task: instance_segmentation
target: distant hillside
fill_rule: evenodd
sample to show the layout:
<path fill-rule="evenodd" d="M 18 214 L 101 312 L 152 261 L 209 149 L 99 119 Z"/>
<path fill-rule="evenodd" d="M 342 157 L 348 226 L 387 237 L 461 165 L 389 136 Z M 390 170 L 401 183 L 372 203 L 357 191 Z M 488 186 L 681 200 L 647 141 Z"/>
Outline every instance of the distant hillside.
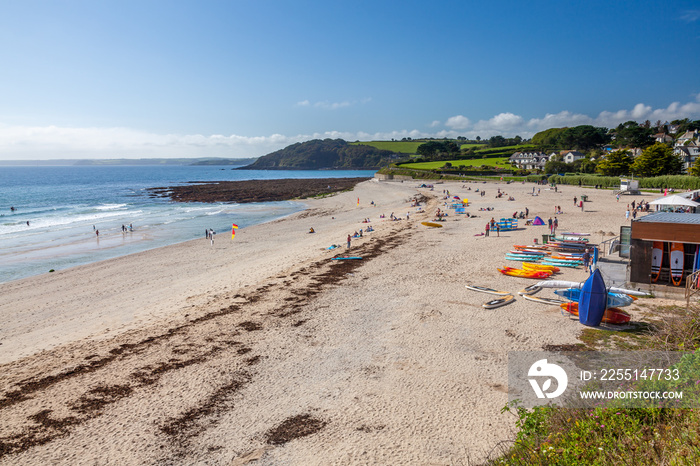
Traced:
<path fill-rule="evenodd" d="M 239 166 L 248 165 L 253 163 L 257 160 L 257 156 L 252 158 L 237 159 L 219 158 L 214 159 L 198 160 L 190 165 L 241 165 Z"/>
<path fill-rule="evenodd" d="M 237 159 L 215 158 L 146 158 L 142 159 L 86 159 L 76 160 L 74 165 L 100 166 L 149 165 L 242 165 L 246 165 L 256 160 L 255 158 Z"/>
<path fill-rule="evenodd" d="M 329 139 L 321 140 L 317 139 L 301 143 L 297 143 L 259 158 L 255 163 L 241 169 L 305 169 L 309 170 L 326 169 L 377 169 L 400 157 L 400 155 L 390 151 L 378 149 L 374 147 L 363 145 L 352 145 L 341 139 Z"/>

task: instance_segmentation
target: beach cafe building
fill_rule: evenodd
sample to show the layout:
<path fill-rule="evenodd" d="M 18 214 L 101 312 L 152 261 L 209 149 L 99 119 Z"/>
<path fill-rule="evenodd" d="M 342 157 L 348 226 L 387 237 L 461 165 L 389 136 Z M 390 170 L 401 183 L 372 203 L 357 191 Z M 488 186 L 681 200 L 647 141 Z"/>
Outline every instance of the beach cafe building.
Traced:
<path fill-rule="evenodd" d="M 685 289 L 686 277 L 698 269 L 698 255 L 700 255 L 700 214 L 668 212 L 656 212 L 634 220 L 631 225 L 629 257 L 629 281 L 634 285 L 650 285 Z M 674 243 L 683 244 L 683 271 L 682 280 L 676 286 L 671 279 L 670 254 Z M 655 242 L 657 247 L 662 246 L 663 253 L 659 272 L 652 274 L 652 251 Z M 673 251 L 681 249 L 676 246 Z"/>

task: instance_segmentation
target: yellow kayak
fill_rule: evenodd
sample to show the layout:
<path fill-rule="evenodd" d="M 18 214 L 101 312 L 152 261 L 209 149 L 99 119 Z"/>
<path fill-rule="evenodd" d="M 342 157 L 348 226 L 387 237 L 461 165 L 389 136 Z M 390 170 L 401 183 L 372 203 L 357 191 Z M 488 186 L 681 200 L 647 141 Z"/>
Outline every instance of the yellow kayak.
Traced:
<path fill-rule="evenodd" d="M 547 271 L 555 273 L 559 272 L 561 270 L 557 267 L 548 265 L 532 263 L 523 262 L 522 267 L 525 271 L 526 270 Z"/>

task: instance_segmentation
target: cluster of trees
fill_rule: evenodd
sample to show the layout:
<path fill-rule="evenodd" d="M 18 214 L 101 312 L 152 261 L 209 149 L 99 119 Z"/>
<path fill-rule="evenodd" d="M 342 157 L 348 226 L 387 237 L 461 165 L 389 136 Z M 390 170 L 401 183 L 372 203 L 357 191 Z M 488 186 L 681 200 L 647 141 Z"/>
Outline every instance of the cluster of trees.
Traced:
<path fill-rule="evenodd" d="M 619 150 L 612 152 L 601 159 L 597 166 L 597 171 L 603 175 L 612 176 L 626 175 L 631 173 L 643 177 L 648 177 L 666 175 L 673 175 L 682 173 L 683 168 L 682 161 L 678 156 L 674 154 L 672 149 L 665 144 L 661 143 L 655 143 L 643 151 L 638 157 L 634 158 L 625 150 Z"/>
<path fill-rule="evenodd" d="M 580 125 L 582 126 L 559 128 L 552 128 L 538 133 L 533 136 L 531 142 L 544 150 L 552 150 L 558 148 L 585 151 L 604 145 L 610 142 L 612 137 L 608 132 L 607 128 L 588 125 Z"/>
<path fill-rule="evenodd" d="M 445 160 L 456 157 L 460 154 L 460 146 L 453 141 L 449 140 L 437 141 L 439 140 L 433 140 L 422 144 L 417 149 L 417 153 L 426 158 L 433 160 Z"/>
<path fill-rule="evenodd" d="M 514 138 L 506 138 L 502 136 L 498 135 L 492 137 L 487 140 L 485 140 L 488 146 L 494 148 L 499 147 L 503 147 L 519 145 L 523 143 L 523 139 L 521 137 L 516 135 Z M 478 137 L 477 135 L 477 139 L 481 139 Z"/>

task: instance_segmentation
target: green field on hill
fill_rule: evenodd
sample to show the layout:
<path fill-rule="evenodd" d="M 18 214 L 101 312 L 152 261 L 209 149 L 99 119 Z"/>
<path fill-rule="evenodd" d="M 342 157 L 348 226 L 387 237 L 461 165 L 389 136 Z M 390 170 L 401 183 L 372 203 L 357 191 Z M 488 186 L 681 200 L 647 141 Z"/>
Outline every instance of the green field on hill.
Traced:
<path fill-rule="evenodd" d="M 457 160 L 439 161 L 401 164 L 400 167 L 402 168 L 422 170 L 430 170 L 439 169 L 449 162 L 454 167 L 458 167 L 461 165 L 471 167 L 478 167 L 484 165 L 491 167 L 511 167 L 507 165 L 508 157 L 498 157 L 496 158 L 490 158 L 482 159 L 482 158 L 466 160 Z"/>
<path fill-rule="evenodd" d="M 349 143 L 355 145 L 367 145 L 383 150 L 387 150 L 399 153 L 410 154 L 416 154 L 417 147 L 424 143 L 426 141 L 361 141 L 359 142 L 355 142 Z"/>

